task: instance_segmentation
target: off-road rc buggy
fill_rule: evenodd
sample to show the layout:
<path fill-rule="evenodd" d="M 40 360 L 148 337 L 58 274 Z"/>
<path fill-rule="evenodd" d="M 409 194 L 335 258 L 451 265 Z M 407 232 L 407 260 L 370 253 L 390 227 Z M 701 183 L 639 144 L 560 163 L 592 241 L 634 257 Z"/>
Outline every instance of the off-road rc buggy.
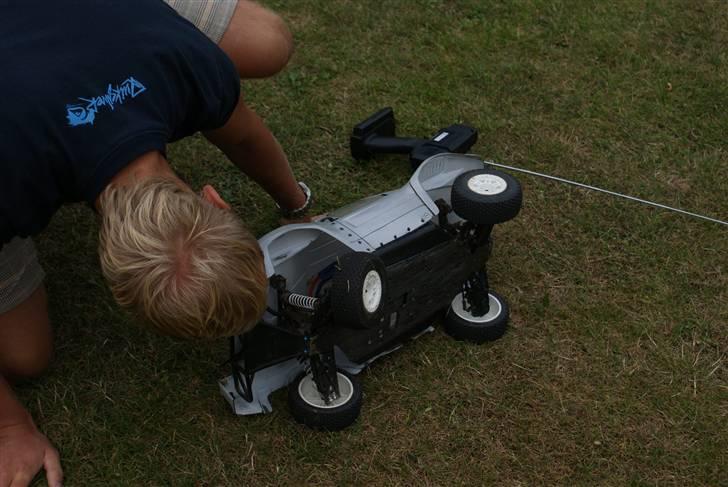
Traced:
<path fill-rule="evenodd" d="M 486 168 L 481 159 L 456 153 L 468 151 L 478 135 L 472 128 L 456 124 L 440 131 L 430 140 L 396 138 L 392 109 L 384 109 L 355 127 L 351 142 L 352 153 L 357 160 L 378 152 L 409 152 L 415 171 L 408 183 L 398 189 L 372 196 L 332 212 L 318 222 L 286 225 L 267 234 L 259 240 L 270 285 L 267 311 L 253 331 L 231 339 L 232 374 L 220 382 L 221 390 L 237 414 L 252 414 L 270 411 L 269 393 L 287 385 L 290 410 L 296 420 L 316 429 L 339 430 L 354 422 L 360 412 L 362 393 L 357 375 L 366 365 L 427 330 L 442 315 L 445 330 L 453 337 L 478 343 L 499 338 L 506 330 L 509 312 L 505 298 L 490 290 L 485 264 L 491 251 L 491 233 L 495 225 L 514 218 L 521 208 L 522 193 L 518 181 L 506 173 Z"/>

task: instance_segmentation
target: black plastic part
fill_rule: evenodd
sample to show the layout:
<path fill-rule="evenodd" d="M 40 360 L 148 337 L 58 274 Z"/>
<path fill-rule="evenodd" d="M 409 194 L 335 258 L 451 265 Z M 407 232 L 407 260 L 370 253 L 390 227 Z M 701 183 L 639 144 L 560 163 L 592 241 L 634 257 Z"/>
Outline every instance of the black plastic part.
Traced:
<path fill-rule="evenodd" d="M 465 153 L 477 142 L 478 132 L 472 127 L 460 124 L 454 124 L 438 131 L 431 139 L 416 147 L 410 154 L 410 160 L 413 169 L 416 169 L 423 161 L 432 156 L 441 153 Z"/>
<path fill-rule="evenodd" d="M 384 306 L 387 296 L 387 278 L 385 266 L 379 258 L 369 253 L 363 252 L 353 252 L 339 257 L 337 264 L 338 269 L 333 278 L 331 289 L 331 303 L 335 325 L 343 327 L 352 328 L 368 328 L 378 325 L 381 319 Z M 370 271 L 378 272 L 382 283 L 381 300 L 377 309 L 371 313 L 366 309 L 363 302 L 363 293 L 365 278 Z"/>
<path fill-rule="evenodd" d="M 501 295 L 489 290 L 489 294 L 499 301 L 501 305 L 501 312 L 491 320 L 487 322 L 479 322 L 467 320 L 459 316 L 450 308 L 445 316 L 444 327 L 445 331 L 452 337 L 458 340 L 466 341 L 478 344 L 496 340 L 503 336 L 507 329 L 509 317 L 509 308 L 506 300 Z"/>
<path fill-rule="evenodd" d="M 522 191 L 521 186 L 517 179 L 508 174 L 501 171 L 490 169 L 478 169 L 468 171 L 458 176 L 453 183 L 451 195 L 451 202 L 454 212 L 462 218 L 470 222 L 483 225 L 493 225 L 513 219 L 519 212 L 522 204 Z M 504 180 L 507 186 L 503 192 L 491 195 L 479 194 L 469 188 L 468 183 L 472 178 L 479 175 L 493 175 Z"/>
<path fill-rule="evenodd" d="M 473 127 L 461 124 L 454 124 L 438 131 L 431 139 L 431 143 L 435 144 L 443 148 L 448 152 L 455 153 L 463 153 L 470 149 L 477 141 L 478 133 Z"/>
<path fill-rule="evenodd" d="M 438 226 L 448 233 L 454 234 L 456 230 L 454 228 L 448 221 L 448 216 L 452 210 L 451 208 L 444 199 L 440 198 L 435 201 L 435 203 L 438 209 Z"/>
<path fill-rule="evenodd" d="M 355 126 L 350 137 L 350 145 L 352 157 L 357 160 L 369 159 L 375 153 L 409 153 L 419 141 L 415 139 L 405 139 L 401 141 L 396 136 L 396 124 L 392 107 L 387 107 L 380 110 Z"/>
<path fill-rule="evenodd" d="M 484 246 L 473 251 L 468 244 L 452 237 L 429 248 L 421 248 L 417 254 L 386 266 L 388 287 L 382 323 L 367 329 L 356 329 L 336 327 L 329 332 L 335 339 L 336 344 L 354 363 L 363 363 L 405 341 L 431 324 L 436 316 L 441 316 L 448 308 L 453 297 L 460 292 L 462 283 L 477 269 L 483 266 L 489 252 L 489 246 Z M 387 249 L 388 244 L 374 252 L 378 255 Z M 438 229 L 441 235 L 448 235 L 443 231 Z"/>
<path fill-rule="evenodd" d="M 339 394 L 337 371 L 333 349 L 324 353 L 318 353 L 310 357 L 311 371 L 319 393 L 325 398 L 325 402 L 328 404 L 331 398 Z"/>
<path fill-rule="evenodd" d="M 288 387 L 288 402 L 291 413 L 297 422 L 314 429 L 328 431 L 339 431 L 354 423 L 360 414 L 362 402 L 362 388 L 358 377 L 352 375 L 340 369 L 338 373 L 344 375 L 351 381 L 353 388 L 352 397 L 345 403 L 334 408 L 321 408 L 313 406 L 304 401 L 298 391 L 299 384 L 306 374 L 299 375 Z"/>
<path fill-rule="evenodd" d="M 410 153 L 425 142 L 421 139 L 396 137 L 388 137 L 375 135 L 370 137 L 365 140 L 364 146 L 367 156 L 359 159 L 370 158 L 372 154 L 381 153 L 392 153 L 405 154 Z"/>
<path fill-rule="evenodd" d="M 381 109 L 366 119 L 355 126 L 353 130 L 353 135 L 364 138 L 375 134 L 385 136 L 395 136 L 396 132 L 396 124 L 392 107 L 386 107 Z"/>
<path fill-rule="evenodd" d="M 451 235 L 435 224 L 431 222 L 427 222 L 414 231 L 396 239 L 375 251 L 375 255 L 381 259 L 387 267 L 400 261 L 411 258 L 424 252 L 437 245 L 445 243 L 452 239 Z"/>
<path fill-rule="evenodd" d="M 427 158 L 440 153 L 465 153 L 476 143 L 478 134 L 474 128 L 460 124 L 454 124 L 440 130 L 430 139 L 396 137 L 396 124 L 392 107 L 385 107 L 355 126 L 350 137 L 350 146 L 352 157 L 357 160 L 367 160 L 377 153 L 390 153 L 409 154 L 410 161 L 414 170 Z"/>
<path fill-rule="evenodd" d="M 476 317 L 480 317 L 489 312 L 489 301 L 488 296 L 489 288 L 487 274 L 484 270 L 476 273 L 467 280 L 463 287 L 463 291 L 466 303 L 470 308 L 465 310 L 469 312 Z"/>
<path fill-rule="evenodd" d="M 274 364 L 300 356 L 301 352 L 305 347 L 304 336 L 287 332 L 261 323 L 250 331 L 237 337 L 232 346 L 231 360 L 235 371 L 239 373 L 250 374 Z M 237 366 L 239 361 L 244 361 L 244 367 Z"/>
<path fill-rule="evenodd" d="M 252 402 L 253 398 L 252 386 L 254 373 L 246 371 L 245 363 L 240 363 L 241 358 L 236 349 L 243 346 L 242 344 L 243 336 L 232 336 L 229 341 L 231 358 L 230 362 L 232 375 L 234 386 L 239 396 L 248 402 Z"/>

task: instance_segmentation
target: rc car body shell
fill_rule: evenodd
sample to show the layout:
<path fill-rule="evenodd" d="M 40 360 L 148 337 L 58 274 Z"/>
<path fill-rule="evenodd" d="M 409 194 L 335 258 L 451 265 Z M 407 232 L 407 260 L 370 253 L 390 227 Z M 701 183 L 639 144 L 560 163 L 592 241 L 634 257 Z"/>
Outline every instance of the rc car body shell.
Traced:
<path fill-rule="evenodd" d="M 442 222 L 437 201 L 449 204 L 452 185 L 457 177 L 466 172 L 484 168 L 483 162 L 477 157 L 449 153 L 432 156 L 423 162 L 405 185 L 398 189 L 368 197 L 330 213 L 323 220 L 310 223 L 285 225 L 263 236 L 259 241 L 264 257 L 266 272 L 269 278 L 276 275 L 285 277 L 287 291 L 312 297 L 312 283 L 324 268 L 344 254 L 355 252 L 379 254 L 396 246 L 398 241 L 408 241 L 409 248 L 421 235 L 430 241 L 423 247 L 422 262 L 415 256 L 400 260 L 388 267 L 389 278 L 395 280 L 412 275 L 426 288 L 421 295 L 410 294 L 421 301 L 432 301 L 437 289 L 438 274 L 449 274 L 461 282 L 487 260 L 487 249 L 469 250 L 463 245 L 455 246 L 439 227 Z M 253 347 L 257 362 L 251 382 L 252 401 L 242 397 L 232 375 L 220 381 L 221 391 L 236 414 L 246 415 L 270 411 L 269 393 L 287 385 L 304 370 L 305 364 L 299 357 L 308 345 L 305 337 L 283 331 L 277 326 L 279 297 L 271 287 L 268 300 L 268 310 L 252 333 L 257 344 Z M 378 357 L 400 347 L 404 338 L 411 338 L 432 329 L 425 305 L 411 302 L 409 308 L 388 303 L 382 328 L 369 331 L 333 330 L 329 338 L 335 345 L 336 366 L 354 375 Z M 446 216 L 449 225 L 464 221 L 451 210 Z M 459 292 L 459 287 L 442 291 L 449 300 Z M 267 353 L 259 349 L 267 344 L 275 344 L 275 352 Z M 410 319 L 413 326 L 398 324 Z"/>
<path fill-rule="evenodd" d="M 411 177 L 408 183 L 397 190 L 368 197 L 329 213 L 332 219 L 314 223 L 286 225 L 267 234 L 259 240 L 264 255 L 266 271 L 269 277 L 277 272 L 289 278 L 289 287 L 293 290 L 297 289 L 290 279 L 305 276 L 305 270 L 299 268 L 302 263 L 296 256 L 303 250 L 311 251 L 310 246 L 316 239 L 335 242 L 334 247 L 344 246 L 354 251 L 371 252 L 415 230 L 431 220 L 440 213 L 435 201 L 440 198 L 449 201 L 449 193 L 454 179 L 465 171 L 483 168 L 483 162 L 475 157 L 456 154 L 439 154 L 426 160 Z M 331 253 L 325 249 L 324 254 Z"/>

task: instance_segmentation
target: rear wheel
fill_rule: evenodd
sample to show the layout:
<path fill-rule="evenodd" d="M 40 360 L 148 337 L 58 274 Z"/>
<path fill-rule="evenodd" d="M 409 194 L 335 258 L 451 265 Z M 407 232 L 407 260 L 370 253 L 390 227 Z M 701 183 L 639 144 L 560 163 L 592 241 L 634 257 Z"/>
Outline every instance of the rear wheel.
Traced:
<path fill-rule="evenodd" d="M 463 298 L 463 293 L 458 294 L 452 301 L 449 309 L 445 318 L 445 331 L 455 339 L 479 343 L 495 340 L 503 336 L 507 329 L 509 314 L 508 304 L 504 298 L 493 291 L 488 291 L 488 312 L 480 316 L 475 316 L 470 305 Z"/>
<path fill-rule="evenodd" d="M 360 413 L 362 401 L 362 390 L 359 378 L 341 370 L 337 370 L 337 381 L 340 395 L 327 403 L 319 391 L 311 373 L 299 375 L 288 387 L 288 400 L 290 410 L 296 421 L 314 429 L 330 431 L 337 431 L 345 428 L 355 422 Z"/>

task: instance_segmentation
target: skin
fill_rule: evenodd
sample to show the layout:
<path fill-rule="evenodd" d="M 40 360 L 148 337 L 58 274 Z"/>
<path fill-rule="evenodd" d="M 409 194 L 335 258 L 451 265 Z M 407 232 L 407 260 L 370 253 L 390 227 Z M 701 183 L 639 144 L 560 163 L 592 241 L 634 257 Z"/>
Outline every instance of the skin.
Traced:
<path fill-rule="evenodd" d="M 7 379 L 29 378 L 39 375 L 49 363 L 52 349 L 52 340 L 50 324 L 48 317 L 46 295 L 44 286 L 40 286 L 25 302 L 6 313 L 0 315 L 0 420 L 0 486 L 27 486 L 40 468 L 45 468 L 49 486 L 60 485 L 62 478 L 62 471 L 58 452 L 49 441 L 36 427 L 30 415 L 16 399 Z"/>
<path fill-rule="evenodd" d="M 0 487 L 26 487 L 41 469 L 45 469 L 48 486 L 62 486 L 63 474 L 58 451 L 38 429 L 29 413 L 17 399 L 11 387 L 11 382 L 39 376 L 50 362 L 52 351 L 52 331 L 48 314 L 45 286 L 41 285 L 26 301 L 0 316 Z M 222 128 L 203 134 L 214 144 L 243 172 L 263 187 L 282 208 L 296 209 L 304 205 L 306 197 L 298 186 L 282 148 L 257 114 L 248 107 L 241 98 L 228 122 Z M 242 78 L 258 78 L 273 75 L 284 67 L 292 52 L 291 34 L 277 15 L 250 1 L 240 0 L 226 32 L 219 44 L 232 60 Z M 110 185 L 123 185 L 150 177 L 168 177 L 192 191 L 175 173 L 161 153 L 155 151 L 147 153 L 131 162 L 111 180 Z M 229 206 L 211 185 L 205 185 L 199 195 L 219 208 L 229 210 Z"/>

